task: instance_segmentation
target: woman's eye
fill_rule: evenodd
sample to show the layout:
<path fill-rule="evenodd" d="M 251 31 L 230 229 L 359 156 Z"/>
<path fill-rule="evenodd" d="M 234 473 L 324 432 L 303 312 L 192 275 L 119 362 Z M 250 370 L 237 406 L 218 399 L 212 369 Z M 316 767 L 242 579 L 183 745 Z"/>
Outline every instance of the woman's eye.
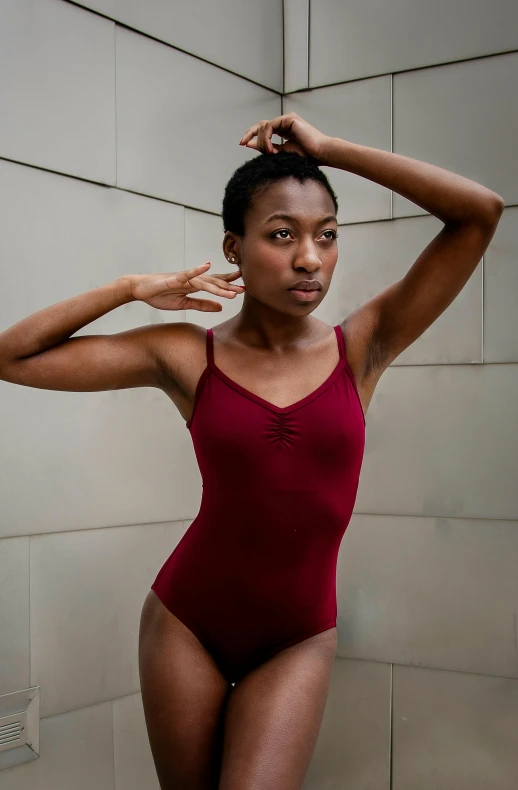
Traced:
<path fill-rule="evenodd" d="M 332 230 L 324 231 L 324 235 L 329 233 L 333 235 L 327 237 L 327 240 L 333 240 L 338 238 L 338 233 Z M 286 229 L 281 229 L 273 234 L 273 237 L 276 237 L 278 234 L 283 233 L 290 233 L 290 231 Z M 281 237 L 286 239 L 286 236 Z"/>

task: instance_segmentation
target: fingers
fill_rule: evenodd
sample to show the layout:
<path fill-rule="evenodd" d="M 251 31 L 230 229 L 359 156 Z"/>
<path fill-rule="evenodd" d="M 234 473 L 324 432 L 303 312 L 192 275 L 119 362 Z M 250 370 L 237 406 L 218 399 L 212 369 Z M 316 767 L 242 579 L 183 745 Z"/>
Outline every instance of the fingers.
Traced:
<path fill-rule="evenodd" d="M 200 276 L 191 279 L 190 284 L 196 290 L 204 290 L 219 296 L 225 296 L 228 298 L 232 298 L 245 290 L 244 286 L 234 285 L 230 284 L 226 287 L 218 284 L 218 282 L 214 282 L 215 278 L 209 280 L 206 276 Z"/>
<path fill-rule="evenodd" d="M 225 276 L 219 277 L 216 275 L 210 279 L 206 274 L 205 280 L 209 279 L 217 285 L 218 285 L 218 280 L 222 280 L 227 283 L 227 279 Z M 237 292 L 241 292 L 246 288 L 242 285 L 237 285 L 229 284 L 228 289 L 234 290 Z"/>
<path fill-rule="evenodd" d="M 270 153 L 274 153 L 274 148 L 271 139 L 276 118 L 274 121 L 262 121 L 249 129 L 242 138 L 239 144 L 244 145 L 250 144 L 248 147 L 269 152 Z M 257 142 L 252 141 L 252 137 L 257 137 Z"/>
<path fill-rule="evenodd" d="M 204 274 L 201 270 L 211 265 L 209 261 L 208 263 L 176 273 L 175 274 L 176 279 L 183 284 L 186 283 L 199 289 L 199 282 L 213 282 L 217 287 L 218 281 L 222 280 L 226 282 L 230 279 L 234 279 L 241 276 L 241 270 L 211 275 Z M 245 290 L 245 286 L 229 284 L 227 289 L 232 291 L 241 292 Z M 223 290 L 220 285 L 220 291 Z M 199 279 L 203 277 L 203 280 Z"/>
<path fill-rule="evenodd" d="M 185 298 L 180 309 L 193 309 L 205 312 L 220 312 L 223 308 L 221 304 L 215 301 L 189 296 Z"/>
<path fill-rule="evenodd" d="M 272 134 L 276 134 L 281 137 L 289 137 L 292 125 L 294 120 L 300 117 L 295 113 L 291 112 L 277 117 L 271 120 L 263 120 L 248 129 L 241 139 L 239 144 L 258 150 L 263 150 L 272 153 L 278 153 L 279 149 L 271 141 Z M 251 139 L 257 136 L 257 142 Z"/>
<path fill-rule="evenodd" d="M 208 267 L 211 265 L 209 261 L 206 263 L 201 265 L 193 268 L 174 273 L 174 275 L 179 282 L 184 283 L 190 280 L 194 277 L 203 273 L 201 271 L 203 268 L 206 272 Z"/>

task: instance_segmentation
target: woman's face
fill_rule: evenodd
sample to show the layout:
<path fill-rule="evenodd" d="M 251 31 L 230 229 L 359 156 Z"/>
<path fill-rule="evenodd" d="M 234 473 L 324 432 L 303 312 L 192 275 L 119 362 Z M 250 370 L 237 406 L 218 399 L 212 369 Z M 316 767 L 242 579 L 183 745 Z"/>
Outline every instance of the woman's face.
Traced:
<path fill-rule="evenodd" d="M 254 299 L 280 312 L 295 315 L 305 315 L 313 311 L 322 301 L 329 288 L 338 255 L 336 236 L 337 232 L 337 223 L 332 199 L 325 187 L 317 181 L 309 179 L 302 183 L 291 177 L 267 184 L 254 198 L 245 217 L 245 237 L 226 234 L 235 240 L 235 246 L 229 252 L 229 258 L 237 255 L 246 289 L 244 300 Z M 301 280 L 317 280 L 322 287 L 306 299 L 288 289 Z M 286 215 L 282 217 L 271 217 L 278 213 Z M 223 245 L 227 252 L 227 236 Z"/>

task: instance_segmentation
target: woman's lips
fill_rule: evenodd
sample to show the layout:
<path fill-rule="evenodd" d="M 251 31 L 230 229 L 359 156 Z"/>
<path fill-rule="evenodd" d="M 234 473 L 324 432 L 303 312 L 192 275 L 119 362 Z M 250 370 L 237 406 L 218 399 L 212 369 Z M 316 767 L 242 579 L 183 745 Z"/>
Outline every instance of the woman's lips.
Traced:
<path fill-rule="evenodd" d="M 312 300 L 320 293 L 320 289 L 310 290 L 289 289 L 289 292 L 294 295 L 296 299 L 307 302 Z"/>

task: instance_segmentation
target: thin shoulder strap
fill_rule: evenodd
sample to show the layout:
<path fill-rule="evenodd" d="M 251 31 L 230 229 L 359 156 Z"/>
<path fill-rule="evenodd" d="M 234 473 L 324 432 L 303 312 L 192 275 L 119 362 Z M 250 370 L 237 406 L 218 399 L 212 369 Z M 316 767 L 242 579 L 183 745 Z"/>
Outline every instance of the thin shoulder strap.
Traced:
<path fill-rule="evenodd" d="M 213 330 L 209 328 L 206 332 L 206 350 L 207 366 L 212 368 L 214 364 L 213 343 Z"/>

